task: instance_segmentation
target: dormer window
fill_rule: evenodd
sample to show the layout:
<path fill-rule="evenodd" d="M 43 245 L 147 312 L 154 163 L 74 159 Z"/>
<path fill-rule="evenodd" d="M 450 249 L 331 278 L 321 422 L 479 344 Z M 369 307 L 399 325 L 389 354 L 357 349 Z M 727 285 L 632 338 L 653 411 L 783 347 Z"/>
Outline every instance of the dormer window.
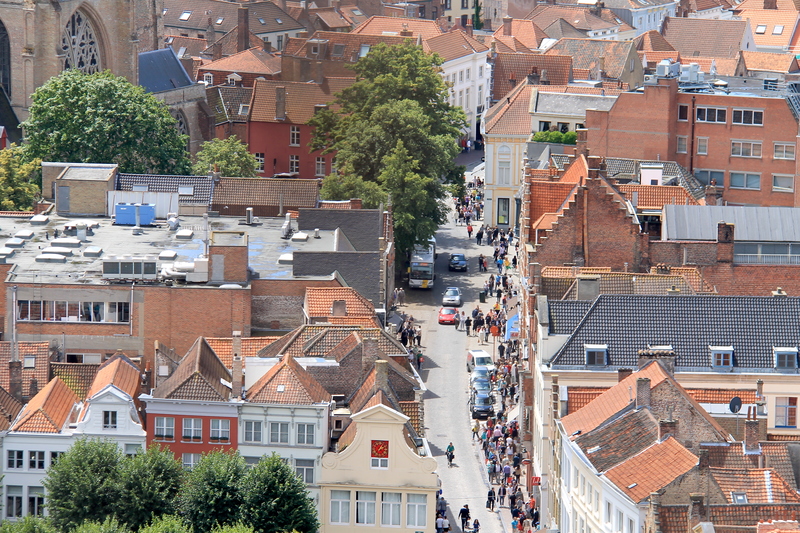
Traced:
<path fill-rule="evenodd" d="M 607 345 L 591 344 L 585 344 L 586 364 L 592 366 L 603 366 L 607 365 Z"/>
<path fill-rule="evenodd" d="M 207 85 L 213 85 L 213 74 L 209 73 L 204 73 L 203 76 L 203 82 Z"/>
<path fill-rule="evenodd" d="M 725 369 L 729 369 L 733 367 L 733 346 L 709 346 L 711 365 L 716 368 Z"/>
<path fill-rule="evenodd" d="M 228 74 L 227 79 L 228 85 L 233 86 L 237 85 L 237 82 L 240 82 L 242 79 L 242 77 L 236 73 L 233 73 L 229 75 Z"/>
<path fill-rule="evenodd" d="M 249 113 L 250 105 L 248 104 L 240 104 L 239 111 L 239 115 L 246 115 Z"/>
<path fill-rule="evenodd" d="M 746 493 L 742 492 L 731 492 L 731 500 L 733 504 L 747 504 L 748 502 Z"/>
<path fill-rule="evenodd" d="M 370 49 L 370 45 L 368 44 L 363 44 L 360 46 L 359 57 L 359 58 L 364 57 L 369 53 Z"/>
<path fill-rule="evenodd" d="M 35 368 L 35 364 L 36 358 L 35 356 L 25 356 L 24 359 L 23 368 L 31 369 Z"/>
<path fill-rule="evenodd" d="M 779 370 L 793 369 L 797 369 L 797 362 L 798 348 L 794 347 L 773 347 L 774 358 L 775 364 L 775 368 Z"/>

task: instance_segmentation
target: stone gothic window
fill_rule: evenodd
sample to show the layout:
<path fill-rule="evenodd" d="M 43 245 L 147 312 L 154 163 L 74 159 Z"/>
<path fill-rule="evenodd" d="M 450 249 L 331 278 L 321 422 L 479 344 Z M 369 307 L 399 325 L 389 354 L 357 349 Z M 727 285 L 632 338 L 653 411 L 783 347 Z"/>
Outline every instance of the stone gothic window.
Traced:
<path fill-rule="evenodd" d="M 176 127 L 181 135 L 187 135 L 187 151 L 190 147 L 190 141 L 189 136 L 190 134 L 186 118 L 182 111 L 178 111 L 172 115 L 176 120 Z"/>
<path fill-rule="evenodd" d="M 11 71 L 10 62 L 11 58 L 10 53 L 10 43 L 8 33 L 2 22 L 0 22 L 0 84 L 8 96 L 11 97 L 10 72 Z"/>
<path fill-rule="evenodd" d="M 62 37 L 62 49 L 65 54 L 64 69 L 76 68 L 85 73 L 94 73 L 102 70 L 100 51 L 99 45 L 95 30 L 92 25 L 90 19 L 78 9 L 70 18 L 64 30 Z"/>

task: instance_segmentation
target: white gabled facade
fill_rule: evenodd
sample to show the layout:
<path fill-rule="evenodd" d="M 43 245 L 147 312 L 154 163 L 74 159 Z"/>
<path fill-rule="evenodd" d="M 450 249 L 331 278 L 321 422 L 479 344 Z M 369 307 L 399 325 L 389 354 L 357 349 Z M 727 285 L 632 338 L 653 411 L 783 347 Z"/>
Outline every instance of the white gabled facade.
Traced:
<path fill-rule="evenodd" d="M 468 129 L 465 133 L 466 137 L 473 141 L 477 138 L 479 123 L 489 106 L 491 91 L 491 65 L 488 61 L 489 50 L 470 54 L 444 62 L 441 67 L 444 80 L 450 84 L 450 101 L 451 105 L 462 107 L 467 117 Z"/>

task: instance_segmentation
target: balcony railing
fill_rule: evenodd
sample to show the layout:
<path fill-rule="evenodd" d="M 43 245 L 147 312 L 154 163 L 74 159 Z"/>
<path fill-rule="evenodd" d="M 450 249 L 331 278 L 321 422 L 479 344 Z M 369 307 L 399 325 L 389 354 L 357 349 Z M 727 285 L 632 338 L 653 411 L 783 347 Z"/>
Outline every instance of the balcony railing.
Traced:
<path fill-rule="evenodd" d="M 782 265 L 800 265 L 800 255 L 774 254 L 734 254 L 734 263 L 741 264 L 759 264 Z"/>

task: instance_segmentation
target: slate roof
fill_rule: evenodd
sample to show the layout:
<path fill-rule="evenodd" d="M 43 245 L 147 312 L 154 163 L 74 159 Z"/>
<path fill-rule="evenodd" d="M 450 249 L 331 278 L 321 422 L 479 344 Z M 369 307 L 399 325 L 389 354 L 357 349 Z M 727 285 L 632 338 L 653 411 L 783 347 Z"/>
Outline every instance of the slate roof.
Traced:
<path fill-rule="evenodd" d="M 219 180 L 214 189 L 213 193 L 212 204 L 217 205 L 279 206 L 282 198 L 284 206 L 299 207 L 316 207 L 319 196 L 319 182 L 315 179 L 244 178 L 224 177 Z"/>
<path fill-rule="evenodd" d="M 101 363 L 57 363 L 55 362 L 51 364 L 51 370 L 54 377 L 58 377 L 80 398 L 86 398 L 95 376 Z"/>
<path fill-rule="evenodd" d="M 261 122 L 268 122 L 305 125 L 313 116 L 317 105 L 333 102 L 336 93 L 353 84 L 355 78 L 326 78 L 323 84 L 280 81 L 274 80 L 256 80 L 251 108 L 251 120 Z M 276 119 L 276 91 L 282 87 L 285 92 L 285 104 L 286 120 L 280 120 Z"/>
<path fill-rule="evenodd" d="M 656 30 L 650 30 L 636 37 L 633 41 L 638 51 L 669 52 L 676 51 L 674 47 Z"/>
<path fill-rule="evenodd" d="M 193 85 L 194 82 L 184 68 L 173 49 L 169 47 L 161 49 L 139 53 L 138 61 L 139 65 L 138 72 L 139 77 L 138 82 L 147 92 L 157 93 Z"/>
<path fill-rule="evenodd" d="M 238 45 L 238 26 L 234 26 L 233 28 L 218 39 L 212 46 L 208 46 L 203 49 L 201 53 L 203 56 L 210 57 L 214 56 L 215 49 L 219 48 L 219 53 L 224 57 L 233 55 L 239 52 Z M 247 45 L 260 46 L 263 41 L 258 35 L 250 31 Z"/>
<path fill-rule="evenodd" d="M 546 75 L 546 80 L 552 85 L 562 86 L 567 85 L 572 81 L 572 58 L 565 55 L 549 55 L 529 53 L 507 53 L 499 52 L 495 54 L 493 69 L 493 99 L 498 100 L 504 97 L 517 85 L 527 83 L 527 75 L 535 71 L 541 75 Z M 516 84 L 512 85 L 511 80 L 515 80 Z"/>
<path fill-rule="evenodd" d="M 603 58 L 603 70 L 608 78 L 621 78 L 627 70 L 628 66 L 627 60 L 633 48 L 633 44 L 629 41 L 615 41 L 592 39 L 566 39 L 561 39 L 545 52 L 546 55 L 570 55 L 573 60 L 573 68 L 592 69 L 598 65 L 598 58 Z"/>
<path fill-rule="evenodd" d="M 550 36 L 532 20 L 515 18 L 511 22 L 511 31 L 510 35 L 517 39 L 525 47 L 532 50 L 536 50 L 544 39 Z M 493 39 L 498 39 L 504 37 L 509 37 L 504 34 L 505 26 L 501 25 L 493 34 Z"/>
<path fill-rule="evenodd" d="M 229 86 L 222 85 L 206 88 L 206 96 L 208 104 L 215 113 L 215 123 L 219 124 L 230 121 L 241 122 L 246 122 L 248 117 L 248 113 L 239 113 L 243 110 L 242 104 L 249 105 L 251 100 L 253 91 L 252 87 Z"/>
<path fill-rule="evenodd" d="M 694 240 L 717 241 L 717 223 L 722 222 L 730 223 L 735 225 L 734 237 L 736 242 L 750 241 L 755 242 L 800 242 L 800 208 L 765 207 L 753 206 L 690 206 L 666 205 L 663 213 L 662 240 Z"/>
<path fill-rule="evenodd" d="M 332 350 L 336 347 L 352 333 L 356 332 L 363 337 L 377 340 L 379 349 L 386 354 L 406 353 L 401 343 L 380 328 L 364 328 L 356 326 L 315 325 L 304 325 L 285 335 L 278 340 L 262 349 L 258 354 L 259 357 L 274 357 L 280 354 L 289 354 L 294 357 L 328 357 Z"/>
<path fill-rule="evenodd" d="M 227 33 L 236 27 L 238 23 L 238 13 L 239 3 L 219 0 L 165 0 L 164 7 L 163 21 L 165 26 L 171 28 L 186 28 L 206 32 L 210 18 L 216 33 Z M 280 32 L 290 32 L 304 30 L 303 26 L 284 11 L 275 3 L 268 1 L 246 3 L 249 13 L 249 26 L 251 31 L 257 34 Z M 180 20 L 181 16 L 187 11 L 191 12 L 187 20 Z M 220 24 L 216 23 L 219 19 L 223 19 Z"/>
<path fill-rule="evenodd" d="M 9 393 L 4 389 L 0 387 L 0 431 L 5 431 L 9 429 L 12 421 L 14 421 L 24 406 Z"/>
<path fill-rule="evenodd" d="M 48 382 L 49 376 L 50 346 L 49 342 L 18 341 L 18 350 L 20 361 L 23 361 L 22 376 L 22 395 L 27 396 L 30 390 L 31 381 L 35 379 L 39 390 Z M 0 368 L 4 369 L 0 373 L 0 386 L 7 391 L 10 387 L 10 377 L 7 369 L 12 356 L 12 346 L 10 341 L 0 341 Z M 25 368 L 24 361 L 26 357 L 34 356 L 34 368 Z"/>
<path fill-rule="evenodd" d="M 310 231 L 318 228 L 322 230 L 334 230 L 338 228 L 344 232 L 349 242 L 357 251 L 374 251 L 379 249 L 379 240 L 383 233 L 384 214 L 378 209 L 354 209 L 346 210 L 312 209 L 301 208 L 299 211 L 298 226 L 300 230 Z"/>
<path fill-rule="evenodd" d="M 11 428 L 11 431 L 31 433 L 59 433 L 68 421 L 74 407 L 79 401 L 78 397 L 57 377 L 52 380 L 38 392 L 23 409 Z"/>
<path fill-rule="evenodd" d="M 351 33 L 358 34 L 383 35 L 400 35 L 400 31 L 407 30 L 413 34 L 409 37 L 415 40 L 419 34 L 425 40 L 439 35 L 443 32 L 436 21 L 431 20 L 407 18 L 380 16 L 372 16 L 352 30 Z"/>
<path fill-rule="evenodd" d="M 740 52 L 747 30 L 747 21 L 741 20 L 728 20 L 666 17 L 662 24 L 661 34 L 674 48 L 680 52 L 684 60 L 691 61 L 692 56 L 727 58 L 734 58 Z"/>
<path fill-rule="evenodd" d="M 538 113 L 548 114 L 571 115 L 582 118 L 585 117 L 587 109 L 594 109 L 608 111 L 614 104 L 617 98 L 610 96 L 606 96 L 579 94 L 552 93 L 545 91 L 537 91 L 533 109 Z"/>
<path fill-rule="evenodd" d="M 276 364 L 247 391 L 248 401 L 254 403 L 271 403 L 299 405 L 310 405 L 328 402 L 331 400 L 331 396 L 320 383 L 289 355 L 284 355 L 280 362 Z"/>
<path fill-rule="evenodd" d="M 252 48 L 243 51 L 203 65 L 199 68 L 199 72 L 211 72 L 209 71 L 245 73 L 271 75 L 275 75 L 281 72 L 281 60 L 279 56 L 268 53 L 260 48 Z"/>
<path fill-rule="evenodd" d="M 790 502 L 795 503 L 800 503 L 800 495 L 776 472 L 770 468 L 727 469 L 723 468 L 709 468 L 710 473 L 727 499 L 729 503 L 734 503 L 731 492 L 744 492 L 747 496 L 747 502 L 753 504 Z"/>
<path fill-rule="evenodd" d="M 346 310 L 347 316 L 342 318 L 361 317 L 365 317 L 370 318 L 375 316 L 375 309 L 371 302 L 370 302 L 351 287 L 307 287 L 305 292 L 304 305 L 306 313 L 309 317 L 333 317 L 333 303 L 336 301 L 344 301 L 346 304 Z"/>
<path fill-rule="evenodd" d="M 423 40 L 423 50 L 428 53 L 436 53 L 446 61 L 449 61 L 474 54 L 488 52 L 489 47 L 471 37 L 465 31 L 457 30 L 434 36 Z"/>
<path fill-rule="evenodd" d="M 206 341 L 226 368 L 232 369 L 233 359 L 232 337 L 206 338 Z M 242 352 L 240 355 L 243 359 L 243 365 L 245 357 L 255 357 L 260 350 L 279 338 L 275 336 L 262 336 L 257 337 L 245 337 L 241 338 Z"/>
<path fill-rule="evenodd" d="M 792 55 L 788 54 L 774 53 L 743 51 L 741 54 L 747 71 L 761 71 L 781 73 L 792 73 L 800 70 L 797 59 Z"/>
<path fill-rule="evenodd" d="M 217 356 L 204 338 L 199 337 L 181 361 L 172 375 L 153 391 L 152 396 L 158 398 L 211 401 L 226 401 L 230 398 L 231 388 L 227 383 L 231 383 L 231 374 Z"/>
<path fill-rule="evenodd" d="M 583 451 L 598 472 L 604 472 L 615 466 L 640 453 L 657 441 L 659 434 L 659 425 L 648 409 L 640 409 L 626 413 L 609 424 L 577 437 L 574 441 Z"/>
<path fill-rule="evenodd" d="M 663 441 L 658 442 L 626 461 L 612 468 L 605 473 L 606 477 L 635 502 L 639 502 L 648 497 L 650 493 L 662 488 L 677 477 L 693 468 L 697 463 L 697 457 L 684 447 L 674 438 L 670 436 Z"/>
<path fill-rule="evenodd" d="M 179 187 L 193 187 L 193 195 L 179 195 L 179 203 L 189 205 L 200 205 L 207 206 L 210 202 L 213 183 L 211 177 L 205 176 L 159 175 L 118 173 L 115 188 L 116 190 L 131 191 L 134 185 L 148 185 L 148 191 L 155 192 L 166 192 L 175 193 L 179 191 Z"/>
<path fill-rule="evenodd" d="M 572 334 L 552 358 L 551 365 L 585 366 L 585 344 L 608 344 L 608 367 L 629 367 L 637 365 L 637 351 L 652 345 L 672 345 L 677 357 L 676 366 L 683 367 L 711 369 L 710 346 L 734 346 L 734 372 L 754 370 L 769 371 L 775 366 L 773 347 L 800 347 L 800 333 L 794 325 L 800 321 L 800 298 L 788 297 L 720 296 L 665 296 L 601 295 L 589 304 L 585 302 L 549 301 L 551 334 Z M 642 321 L 641 316 L 648 316 L 648 321 Z M 707 317 L 716 317 L 711 322 Z"/>

